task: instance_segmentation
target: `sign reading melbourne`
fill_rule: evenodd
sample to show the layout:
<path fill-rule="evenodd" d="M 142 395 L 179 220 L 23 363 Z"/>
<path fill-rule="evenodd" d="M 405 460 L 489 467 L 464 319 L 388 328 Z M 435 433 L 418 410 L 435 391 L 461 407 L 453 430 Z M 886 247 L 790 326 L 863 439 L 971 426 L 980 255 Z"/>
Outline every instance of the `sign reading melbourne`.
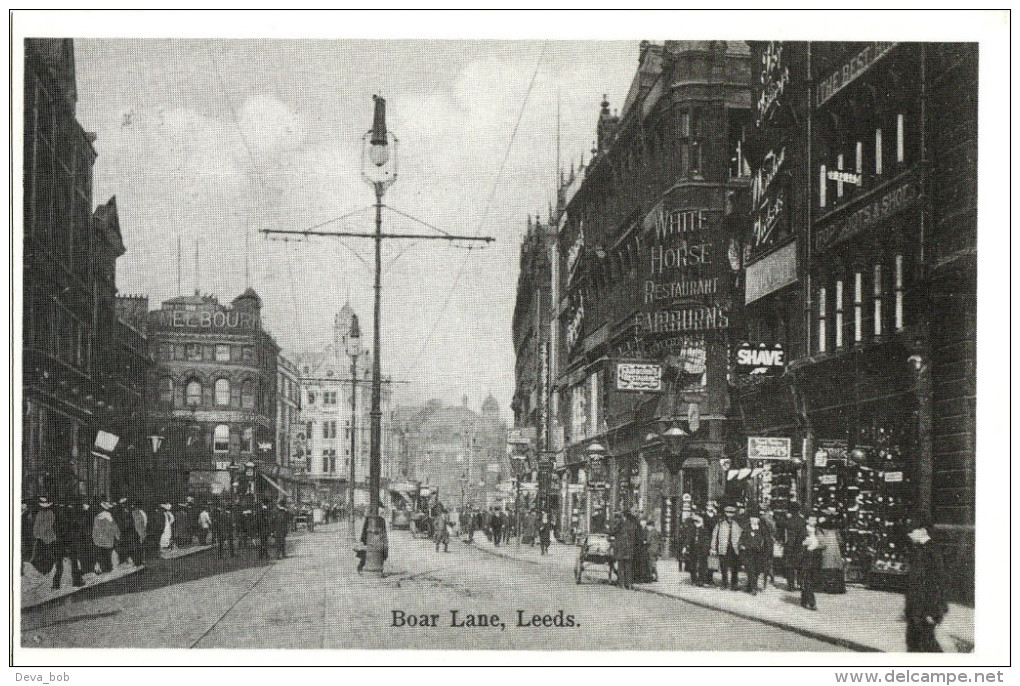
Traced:
<path fill-rule="evenodd" d="M 164 309 L 158 312 L 158 325 L 165 327 L 181 328 L 252 329 L 259 329 L 259 317 L 253 313 L 227 310 L 221 310 L 213 311 L 209 310 L 193 311 Z"/>
<path fill-rule="evenodd" d="M 657 392 L 662 391 L 662 368 L 659 364 L 619 362 L 617 366 L 616 381 L 616 389 L 622 391 L 634 391 Z"/>

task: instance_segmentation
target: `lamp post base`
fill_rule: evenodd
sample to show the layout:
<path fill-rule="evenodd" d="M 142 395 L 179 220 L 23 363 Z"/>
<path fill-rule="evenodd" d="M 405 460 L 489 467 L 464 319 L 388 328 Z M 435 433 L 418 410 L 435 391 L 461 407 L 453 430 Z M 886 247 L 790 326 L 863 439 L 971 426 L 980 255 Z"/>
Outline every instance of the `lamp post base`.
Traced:
<path fill-rule="evenodd" d="M 376 515 L 368 517 L 366 522 L 365 565 L 363 569 L 364 573 L 383 575 L 384 564 L 388 556 L 388 540 L 385 521 L 384 517 Z"/>

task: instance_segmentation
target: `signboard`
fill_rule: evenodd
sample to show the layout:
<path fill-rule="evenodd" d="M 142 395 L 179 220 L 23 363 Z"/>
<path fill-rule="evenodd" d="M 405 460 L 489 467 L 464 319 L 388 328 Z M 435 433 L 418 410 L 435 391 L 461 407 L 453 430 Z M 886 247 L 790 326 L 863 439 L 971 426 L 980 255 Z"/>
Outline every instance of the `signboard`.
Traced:
<path fill-rule="evenodd" d="M 825 450 L 821 450 L 821 449 L 815 452 L 814 459 L 814 466 L 816 467 L 823 468 L 827 466 L 828 462 L 828 454 Z"/>
<path fill-rule="evenodd" d="M 228 470 L 193 470 L 188 473 L 188 494 L 194 497 L 198 501 L 205 499 L 215 499 L 231 496 L 231 476 Z"/>
<path fill-rule="evenodd" d="M 783 59 L 783 42 L 770 42 L 762 54 L 759 76 L 759 81 L 761 89 L 756 106 L 756 127 L 769 122 L 779 108 L 786 88 L 790 80 L 789 70 Z"/>
<path fill-rule="evenodd" d="M 817 450 L 815 454 L 815 466 L 823 466 L 830 461 L 845 462 L 847 457 L 848 447 L 847 441 L 836 439 L 819 439 L 817 442 Z M 824 464 L 819 465 L 820 459 Z"/>
<path fill-rule="evenodd" d="M 748 459 L 753 460 L 757 459 L 764 460 L 790 460 L 792 455 L 792 442 L 790 438 L 772 437 L 748 437 Z"/>
<path fill-rule="evenodd" d="M 872 66 L 882 57 L 891 51 L 898 44 L 894 42 L 874 42 L 838 68 L 833 73 L 819 81 L 816 90 L 816 107 L 820 106 L 836 95 L 841 90 L 858 78 Z"/>
<path fill-rule="evenodd" d="M 819 483 L 822 485 L 836 485 L 838 482 L 838 478 L 836 474 L 825 474 L 819 476 Z"/>
<path fill-rule="evenodd" d="M 893 472 L 884 472 L 884 481 L 890 483 L 899 482 L 903 482 L 903 471 L 895 471 Z"/>
<path fill-rule="evenodd" d="M 738 374 L 762 376 L 774 376 L 783 373 L 785 362 L 785 354 L 780 344 L 776 344 L 770 347 L 763 343 L 755 347 L 748 343 L 744 343 L 737 349 L 735 363 L 735 370 Z"/>
<path fill-rule="evenodd" d="M 258 329 L 260 325 L 259 317 L 253 313 L 228 310 L 205 310 L 197 311 L 163 309 L 152 313 L 158 326 L 170 328 L 205 329 Z M 150 323 L 154 320 L 150 317 Z"/>
<path fill-rule="evenodd" d="M 511 445 L 521 445 L 532 446 L 536 438 L 536 427 L 521 427 L 509 429 L 507 435 L 507 443 Z"/>
<path fill-rule="evenodd" d="M 797 269 L 797 243 L 794 241 L 746 267 L 745 304 L 749 304 L 798 280 Z"/>
<path fill-rule="evenodd" d="M 616 389 L 622 391 L 660 392 L 662 388 L 662 368 L 660 364 L 646 363 L 637 363 L 621 362 L 617 364 L 616 383 Z"/>
<path fill-rule="evenodd" d="M 839 216 L 815 227 L 815 247 L 816 252 L 823 252 L 910 207 L 916 203 L 920 195 L 918 180 L 911 172 L 871 192 L 861 201 L 850 206 L 856 208 L 846 213 L 838 212 Z"/>

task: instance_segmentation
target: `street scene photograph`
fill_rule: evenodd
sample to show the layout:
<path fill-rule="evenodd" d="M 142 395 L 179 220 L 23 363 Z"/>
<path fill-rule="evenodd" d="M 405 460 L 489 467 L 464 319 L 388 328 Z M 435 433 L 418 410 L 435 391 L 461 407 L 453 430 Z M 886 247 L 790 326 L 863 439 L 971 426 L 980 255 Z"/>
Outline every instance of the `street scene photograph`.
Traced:
<path fill-rule="evenodd" d="M 992 644 L 974 621 L 994 599 L 980 583 L 979 546 L 1008 546 L 1008 515 L 975 544 L 978 506 L 978 167 L 979 73 L 987 57 L 978 40 L 771 40 L 765 26 L 746 40 L 685 40 L 680 11 L 674 40 L 667 22 L 645 27 L 656 39 L 295 38 L 267 29 L 264 37 L 101 37 L 72 27 L 13 35 L 13 376 L 12 513 L 12 654 L 38 663 L 54 650 L 157 650 L 172 665 L 184 649 L 249 650 L 248 666 L 264 651 L 657 651 L 707 653 L 705 665 L 738 653 L 750 664 L 780 664 L 773 653 L 828 654 L 829 665 L 862 654 L 951 653 L 965 665 Z M 982 470 L 1008 472 L 1008 450 Z"/>

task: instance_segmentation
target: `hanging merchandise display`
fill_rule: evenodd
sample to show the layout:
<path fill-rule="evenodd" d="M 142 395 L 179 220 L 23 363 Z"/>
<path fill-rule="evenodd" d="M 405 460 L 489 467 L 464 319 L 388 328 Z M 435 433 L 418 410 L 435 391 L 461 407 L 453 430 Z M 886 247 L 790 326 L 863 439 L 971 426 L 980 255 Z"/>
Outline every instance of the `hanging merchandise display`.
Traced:
<path fill-rule="evenodd" d="M 903 539 L 902 523 L 910 508 L 910 480 L 905 471 L 903 457 L 904 436 L 886 427 L 875 427 L 871 430 L 860 432 L 858 444 L 850 451 L 845 440 L 819 440 L 814 459 L 814 509 L 835 519 L 841 532 L 843 556 L 847 564 L 847 580 L 889 583 L 888 575 L 899 576 L 907 572 L 906 549 Z"/>

